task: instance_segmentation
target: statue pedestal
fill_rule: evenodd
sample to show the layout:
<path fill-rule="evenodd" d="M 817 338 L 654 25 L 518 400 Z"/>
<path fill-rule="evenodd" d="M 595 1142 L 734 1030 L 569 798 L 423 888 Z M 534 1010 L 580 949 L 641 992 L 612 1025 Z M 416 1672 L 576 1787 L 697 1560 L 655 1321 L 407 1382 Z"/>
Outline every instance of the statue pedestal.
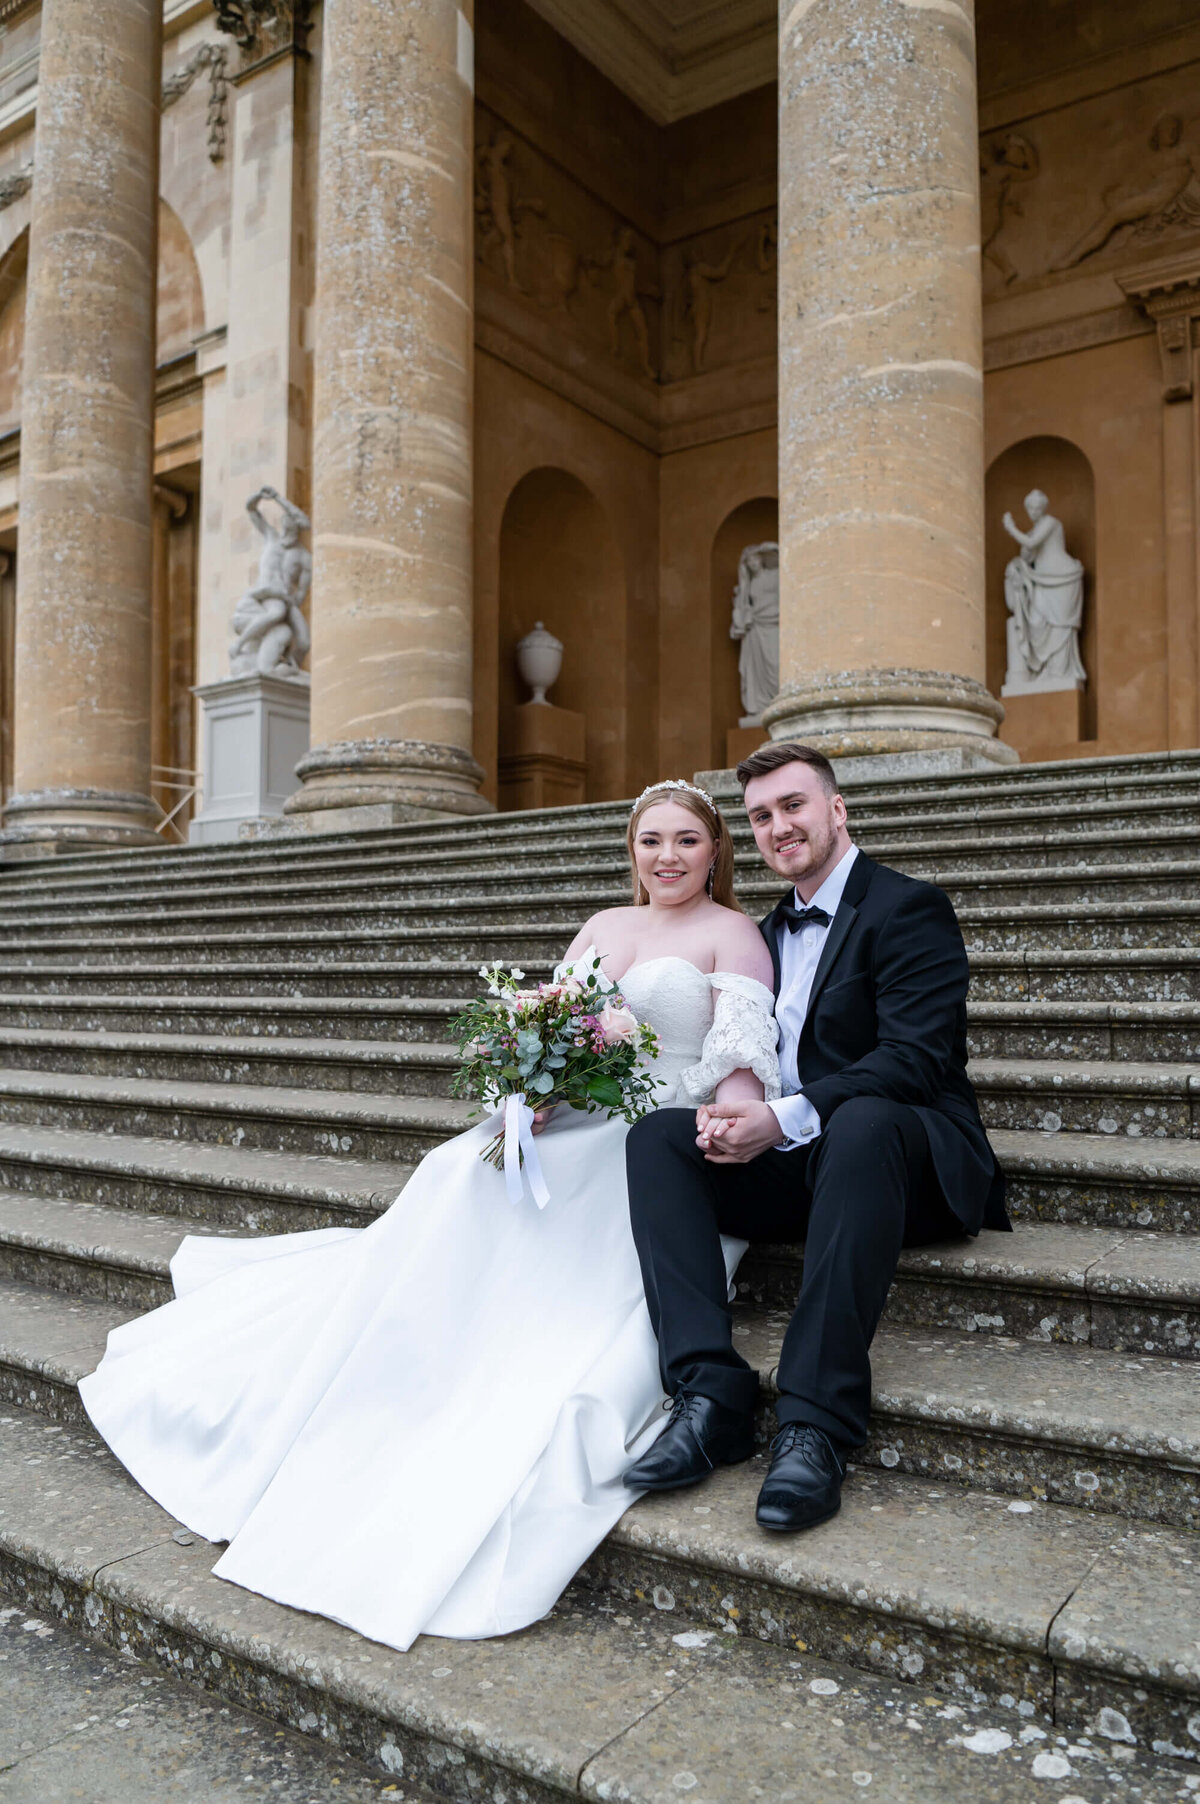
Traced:
<path fill-rule="evenodd" d="M 1006 686 L 1002 691 L 1005 719 L 998 731 L 998 738 L 1014 747 L 1024 756 L 1051 755 L 1060 750 L 1065 755 L 1084 738 L 1084 683 L 1053 690 L 1019 689 L 1014 693 Z"/>
<path fill-rule="evenodd" d="M 294 767 L 309 748 L 310 685 L 307 675 L 291 679 L 257 675 L 227 678 L 193 689 L 202 707 L 203 806 L 189 826 L 189 844 L 209 844 L 238 839 L 242 824 L 281 816 L 284 802 L 299 786 Z"/>
<path fill-rule="evenodd" d="M 499 808 L 506 811 L 581 804 L 586 798 L 585 716 L 547 703 L 528 702 L 515 709 L 511 739 L 498 761 Z"/>

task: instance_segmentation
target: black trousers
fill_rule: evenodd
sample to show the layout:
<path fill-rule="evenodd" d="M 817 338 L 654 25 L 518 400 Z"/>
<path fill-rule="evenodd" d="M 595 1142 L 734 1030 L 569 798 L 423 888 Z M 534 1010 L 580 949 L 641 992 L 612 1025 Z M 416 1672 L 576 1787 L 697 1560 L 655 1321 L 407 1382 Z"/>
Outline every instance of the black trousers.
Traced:
<path fill-rule="evenodd" d="M 756 1400 L 757 1376 L 734 1349 L 720 1234 L 757 1242 L 806 1243 L 804 1271 L 798 1303 L 785 1335 L 778 1372 L 780 1425 L 797 1421 L 822 1428 L 843 1452 L 866 1439 L 871 1395 L 869 1349 L 903 1247 L 964 1237 L 935 1179 L 924 1126 L 913 1107 L 878 1098 L 854 1098 L 841 1106 L 812 1145 L 786 1152 L 770 1150 L 748 1164 L 723 1166 L 708 1162 L 696 1144 L 695 1111 L 662 1108 L 634 1124 L 626 1144 L 631 1221 L 659 1350 L 663 1384 L 671 1394 L 684 1387 L 748 1415 Z"/>

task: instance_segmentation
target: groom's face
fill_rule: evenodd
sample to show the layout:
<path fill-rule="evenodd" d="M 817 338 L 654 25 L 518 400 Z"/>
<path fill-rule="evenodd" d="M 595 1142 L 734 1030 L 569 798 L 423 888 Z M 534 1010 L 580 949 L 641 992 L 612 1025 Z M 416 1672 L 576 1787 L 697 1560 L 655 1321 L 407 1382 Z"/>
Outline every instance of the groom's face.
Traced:
<path fill-rule="evenodd" d="M 798 887 L 819 884 L 842 856 L 850 843 L 846 828 L 846 810 L 841 795 L 828 793 L 816 771 L 802 763 L 794 762 L 751 780 L 746 787 L 744 800 L 760 854 L 771 869 Z"/>

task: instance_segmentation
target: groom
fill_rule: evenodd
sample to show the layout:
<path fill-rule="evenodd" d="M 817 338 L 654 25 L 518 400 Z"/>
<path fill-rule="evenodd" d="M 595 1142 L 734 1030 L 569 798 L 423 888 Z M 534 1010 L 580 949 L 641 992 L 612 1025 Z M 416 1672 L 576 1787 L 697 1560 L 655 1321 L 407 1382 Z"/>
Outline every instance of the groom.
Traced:
<path fill-rule="evenodd" d="M 837 1512 L 847 1455 L 866 1440 L 871 1395 L 869 1347 L 903 1248 L 1009 1226 L 1003 1203 L 1004 1182 L 986 1137 L 966 1069 L 967 958 L 952 906 L 944 891 L 875 863 L 852 843 L 833 768 L 820 751 L 778 742 L 759 750 L 736 768 L 757 844 L 766 863 L 793 887 L 760 925 L 773 959 L 783 1096 L 776 1102 L 738 1102 L 652 1112 L 636 1123 L 626 1140 L 630 1208 L 665 1385 L 675 1402 L 660 1440 L 625 1474 L 631 1489 L 666 1490 L 696 1482 L 716 1466 L 750 1457 L 757 1376 L 734 1349 L 720 1234 L 761 1242 L 805 1242 L 804 1277 L 778 1366 L 778 1431 L 755 1513 L 765 1529 L 792 1530 L 813 1526 Z"/>

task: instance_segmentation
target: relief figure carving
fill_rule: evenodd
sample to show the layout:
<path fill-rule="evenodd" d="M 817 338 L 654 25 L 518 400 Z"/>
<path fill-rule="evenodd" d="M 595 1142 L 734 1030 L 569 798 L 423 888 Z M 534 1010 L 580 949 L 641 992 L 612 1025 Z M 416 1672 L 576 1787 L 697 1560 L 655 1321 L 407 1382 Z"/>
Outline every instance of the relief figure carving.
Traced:
<path fill-rule="evenodd" d="M 480 228 L 479 253 L 481 257 L 493 246 L 498 246 L 505 279 L 509 287 L 518 292 L 525 292 L 516 270 L 516 249 L 520 218 L 526 213 L 544 216 L 547 208 L 540 198 L 517 198 L 509 162 L 514 146 L 513 135 L 501 127 L 489 143 L 481 147 L 477 154 L 475 209 Z"/>
<path fill-rule="evenodd" d="M 621 352 L 621 320 L 628 315 L 643 373 L 652 381 L 656 378 L 650 354 L 649 328 L 641 300 L 643 296 L 655 300 L 661 300 L 661 292 L 657 287 L 639 284 L 635 241 L 632 226 L 617 225 L 609 252 L 604 259 L 589 261 L 589 271 L 593 276 L 608 269 L 613 271 L 613 292 L 606 311 L 612 355 L 619 359 Z"/>
<path fill-rule="evenodd" d="M 1023 216 L 1023 206 L 1017 189 L 1037 176 L 1040 169 L 1039 153 L 1029 140 L 1017 133 L 1011 133 L 1000 143 L 983 152 L 980 159 L 981 247 L 983 258 L 997 270 L 1007 285 L 1020 274 L 1000 241 L 1010 218 Z"/>
<path fill-rule="evenodd" d="M 1104 211 L 1051 267 L 1056 270 L 1067 270 L 1102 248 L 1120 228 L 1131 226 L 1150 235 L 1175 221 L 1200 226 L 1200 151 L 1183 141 L 1183 125 L 1177 114 L 1165 114 L 1156 122 L 1149 140 L 1150 157 L 1134 177 L 1107 190 L 1102 196 Z"/>
<path fill-rule="evenodd" d="M 762 220 L 759 226 L 755 251 L 755 259 L 758 272 L 767 279 L 765 296 L 757 303 L 757 312 L 775 312 L 777 304 L 778 224 L 775 216 Z"/>
<path fill-rule="evenodd" d="M 682 285 L 682 314 L 684 323 L 690 325 L 690 348 L 693 373 L 699 374 L 704 366 L 714 310 L 713 288 L 728 277 L 734 260 L 744 240 L 739 238 L 731 246 L 720 263 L 708 263 L 693 247 L 685 255 Z"/>

